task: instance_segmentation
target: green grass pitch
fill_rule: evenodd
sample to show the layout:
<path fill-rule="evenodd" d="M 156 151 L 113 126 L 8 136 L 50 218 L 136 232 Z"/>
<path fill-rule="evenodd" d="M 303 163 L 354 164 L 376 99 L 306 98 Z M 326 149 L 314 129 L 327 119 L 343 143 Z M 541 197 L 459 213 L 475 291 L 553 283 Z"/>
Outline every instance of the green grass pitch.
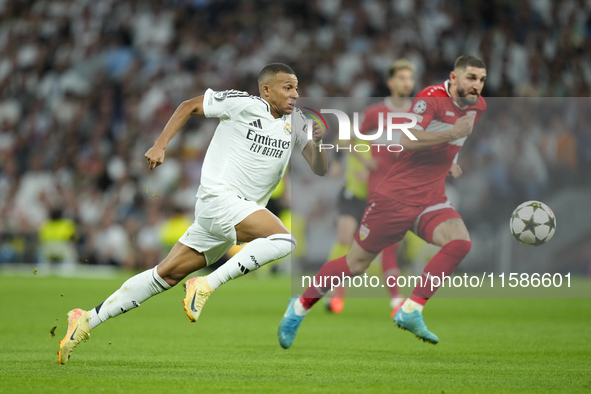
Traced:
<path fill-rule="evenodd" d="M 286 351 L 279 347 L 276 332 L 289 296 L 289 281 L 285 279 L 263 279 L 248 276 L 227 284 L 212 295 L 198 323 L 190 324 L 182 308 L 183 291 L 180 286 L 148 301 L 138 309 L 107 322 L 92 332 L 90 341 L 79 346 L 66 367 L 57 363 L 58 342 L 65 334 L 66 312 L 75 307 L 92 308 L 122 284 L 126 277 L 110 280 L 67 279 L 35 276 L 26 277 L 0 277 L 0 393 L 276 393 L 488 393 L 587 393 L 591 391 L 591 303 L 589 299 L 432 299 L 424 311 L 428 327 L 439 336 L 441 342 L 435 346 L 425 344 L 407 332 L 397 329 L 389 317 L 388 301 L 384 299 L 348 299 L 343 315 L 329 316 L 320 304 L 306 319 L 292 348 Z M 57 325 L 56 336 L 52 338 L 49 330 Z"/>

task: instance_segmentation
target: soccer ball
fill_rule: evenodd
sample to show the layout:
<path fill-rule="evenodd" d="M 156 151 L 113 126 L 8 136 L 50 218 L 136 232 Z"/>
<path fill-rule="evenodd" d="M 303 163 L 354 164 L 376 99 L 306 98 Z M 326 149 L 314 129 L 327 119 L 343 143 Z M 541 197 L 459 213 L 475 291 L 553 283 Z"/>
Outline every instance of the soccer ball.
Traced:
<path fill-rule="evenodd" d="M 520 243 L 527 246 L 537 246 L 547 243 L 553 236 L 556 229 L 556 219 L 551 209 L 544 203 L 537 201 L 528 201 L 521 204 L 513 211 L 510 221 L 510 229 L 513 236 Z"/>

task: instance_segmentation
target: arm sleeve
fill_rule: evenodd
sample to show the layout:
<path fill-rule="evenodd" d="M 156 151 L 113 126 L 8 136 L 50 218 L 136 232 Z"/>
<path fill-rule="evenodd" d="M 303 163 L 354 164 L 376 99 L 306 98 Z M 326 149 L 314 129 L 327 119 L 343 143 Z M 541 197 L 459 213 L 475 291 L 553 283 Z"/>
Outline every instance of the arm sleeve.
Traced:
<path fill-rule="evenodd" d="M 231 118 L 237 114 L 243 106 L 245 100 L 249 100 L 249 93 L 235 90 L 220 91 L 218 92 L 208 88 L 204 95 L 204 105 L 203 107 L 205 116 L 209 118 L 217 117 L 223 120 Z"/>
<path fill-rule="evenodd" d="M 436 113 L 438 109 L 438 104 L 437 100 L 441 98 L 431 97 L 416 97 L 413 101 L 410 112 L 417 116 L 417 124 L 414 128 L 422 130 L 426 130 L 429 125 L 434 118 Z"/>

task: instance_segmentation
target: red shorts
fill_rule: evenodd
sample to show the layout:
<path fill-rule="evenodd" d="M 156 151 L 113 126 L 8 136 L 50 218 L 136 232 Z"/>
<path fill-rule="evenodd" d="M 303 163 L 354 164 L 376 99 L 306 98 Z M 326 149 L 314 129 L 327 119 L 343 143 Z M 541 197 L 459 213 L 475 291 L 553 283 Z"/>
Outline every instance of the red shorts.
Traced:
<path fill-rule="evenodd" d="M 400 241 L 409 229 L 427 242 L 433 243 L 433 233 L 437 225 L 449 219 L 461 217 L 449 202 L 445 196 L 436 199 L 424 206 L 410 206 L 374 192 L 369 200 L 361 220 L 359 228 L 354 237 L 356 241 L 365 251 L 376 254 L 388 246 Z"/>

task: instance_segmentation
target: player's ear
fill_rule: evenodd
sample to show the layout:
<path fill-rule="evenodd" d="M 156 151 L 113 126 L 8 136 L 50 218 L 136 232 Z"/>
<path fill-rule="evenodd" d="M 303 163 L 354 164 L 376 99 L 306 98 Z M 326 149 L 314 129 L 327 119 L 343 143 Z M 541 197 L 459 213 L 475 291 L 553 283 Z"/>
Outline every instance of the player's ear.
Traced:
<path fill-rule="evenodd" d="M 457 78 L 458 76 L 456 72 L 455 71 L 451 71 L 450 74 L 450 80 L 452 83 L 456 83 L 457 82 Z"/>
<path fill-rule="evenodd" d="M 259 91 L 260 90 L 261 97 L 266 98 L 267 98 L 271 95 L 269 93 L 270 87 L 268 84 L 264 84 L 260 87 Z"/>

